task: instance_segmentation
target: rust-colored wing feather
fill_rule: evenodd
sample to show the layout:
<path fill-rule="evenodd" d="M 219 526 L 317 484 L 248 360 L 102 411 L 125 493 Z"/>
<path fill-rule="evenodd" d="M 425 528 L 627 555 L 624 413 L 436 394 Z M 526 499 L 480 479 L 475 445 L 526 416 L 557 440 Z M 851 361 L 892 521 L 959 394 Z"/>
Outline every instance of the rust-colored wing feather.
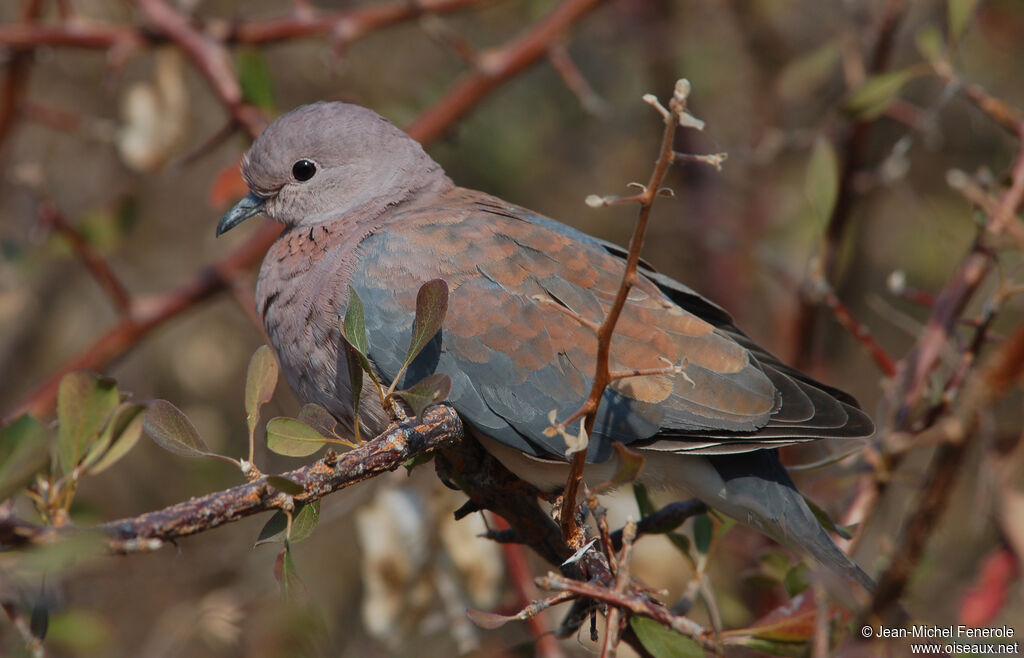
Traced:
<path fill-rule="evenodd" d="M 563 439 L 545 435 L 550 409 L 564 419 L 586 398 L 594 369 L 597 343 L 594 331 L 573 316 L 600 323 L 614 298 L 625 265 L 606 244 L 519 207 L 473 191 L 457 189 L 428 208 L 396 212 L 382 229 L 364 239 L 359 247 L 353 283 L 366 305 L 371 358 L 386 380 L 397 374 L 408 343 L 417 288 L 428 279 L 444 278 L 452 292 L 443 331 L 408 372 L 409 383 L 435 371 L 447 373 L 453 380 L 452 402 L 473 428 L 534 455 L 564 453 Z M 831 391 L 781 365 L 732 326 L 726 313 L 679 284 L 652 273 L 634 286 L 616 329 L 610 356 L 613 371 L 648 370 L 681 363 L 684 374 L 657 374 L 616 380 L 604 396 L 587 458 L 601 461 L 611 453 L 611 442 L 640 443 L 671 451 L 732 452 L 785 444 L 819 436 L 864 435 L 863 423 L 851 423 L 852 399 L 837 399 Z"/>

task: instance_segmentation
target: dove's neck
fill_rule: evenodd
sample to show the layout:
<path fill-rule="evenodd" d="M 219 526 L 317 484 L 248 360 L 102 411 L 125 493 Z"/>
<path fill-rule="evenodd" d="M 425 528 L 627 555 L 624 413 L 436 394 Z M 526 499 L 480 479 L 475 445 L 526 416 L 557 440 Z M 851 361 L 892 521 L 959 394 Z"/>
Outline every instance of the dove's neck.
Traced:
<path fill-rule="evenodd" d="M 358 158 L 337 167 L 328 185 L 334 184 L 314 197 L 305 199 L 300 228 L 329 223 L 343 222 L 348 225 L 347 230 L 354 233 L 371 232 L 382 224 L 388 211 L 438 198 L 455 186 L 441 167 L 428 156 L 416 143 L 412 148 L 402 143 L 403 150 L 383 153 L 377 158 Z M 387 167 L 380 167 L 380 158 L 387 162 Z"/>

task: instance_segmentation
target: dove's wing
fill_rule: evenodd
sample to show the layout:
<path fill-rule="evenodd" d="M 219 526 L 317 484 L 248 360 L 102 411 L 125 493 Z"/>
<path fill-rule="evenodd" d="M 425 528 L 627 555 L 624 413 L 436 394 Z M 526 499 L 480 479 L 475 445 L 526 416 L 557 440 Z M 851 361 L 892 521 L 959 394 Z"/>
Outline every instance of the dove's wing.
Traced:
<path fill-rule="evenodd" d="M 599 241 L 519 207 L 473 191 L 456 189 L 428 207 L 395 212 L 385 225 L 360 243 L 352 284 L 364 301 L 372 361 L 386 380 L 397 375 L 409 342 L 417 290 L 425 280 L 444 278 L 451 290 L 448 314 L 441 332 L 410 368 L 404 383 L 412 383 L 433 372 L 447 373 L 454 381 L 450 401 L 473 428 L 532 455 L 564 454 L 564 440 L 545 434 L 551 409 L 562 420 L 577 409 L 589 392 L 598 342 L 588 323 L 600 323 L 613 300 L 625 265 Z M 852 402 L 785 367 L 733 327 L 727 313 L 672 280 L 654 274 L 640 278 L 630 295 L 611 344 L 612 371 L 663 369 L 674 364 L 683 372 L 617 379 L 604 394 L 587 458 L 602 461 L 611 453 L 611 442 L 637 443 L 675 452 L 739 452 L 826 437 L 870 434 L 870 421 Z"/>

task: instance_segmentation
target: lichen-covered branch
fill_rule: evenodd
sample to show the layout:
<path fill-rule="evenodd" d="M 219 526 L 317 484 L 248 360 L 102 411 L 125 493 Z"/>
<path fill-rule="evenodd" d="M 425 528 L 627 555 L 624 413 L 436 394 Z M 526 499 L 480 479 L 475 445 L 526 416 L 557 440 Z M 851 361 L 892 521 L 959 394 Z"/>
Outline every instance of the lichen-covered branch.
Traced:
<path fill-rule="evenodd" d="M 135 517 L 108 522 L 96 527 L 108 537 L 109 549 L 123 553 L 158 549 L 166 543 L 215 528 L 251 515 L 274 510 L 291 510 L 295 503 L 311 502 L 339 490 L 400 467 L 408 461 L 459 442 L 463 435 L 462 424 L 454 410 L 444 404 L 427 410 L 422 417 L 389 427 L 383 434 L 353 450 L 340 454 L 330 453 L 311 464 L 280 475 L 303 488 L 302 494 L 290 495 L 274 489 L 265 476 L 235 487 L 196 498 Z M 67 527 L 56 529 L 26 524 L 9 515 L 0 516 L 0 540 L 5 548 L 34 544 L 46 544 L 82 530 Z"/>

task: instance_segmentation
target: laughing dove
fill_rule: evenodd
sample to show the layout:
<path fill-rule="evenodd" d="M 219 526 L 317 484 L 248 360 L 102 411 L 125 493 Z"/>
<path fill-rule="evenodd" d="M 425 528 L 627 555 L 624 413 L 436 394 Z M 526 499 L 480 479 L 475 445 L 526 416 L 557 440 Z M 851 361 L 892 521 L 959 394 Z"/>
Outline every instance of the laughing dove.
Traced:
<path fill-rule="evenodd" d="M 263 262 L 256 290 L 258 309 L 290 384 L 301 400 L 323 405 L 345 426 L 352 427 L 351 387 L 339 329 L 351 286 L 365 304 L 369 362 L 381 380 L 389 383 L 399 372 L 409 343 L 418 288 L 426 281 L 442 278 L 450 288 L 449 308 L 441 331 L 416 359 L 400 384 L 406 386 L 438 371 L 453 380 L 449 400 L 472 435 L 519 477 L 549 492 L 563 487 L 568 473 L 563 437 L 546 434 L 551 409 L 564 419 L 586 399 L 595 365 L 596 336 L 572 314 L 599 324 L 612 301 L 625 268 L 623 249 L 485 193 L 457 187 L 412 138 L 372 111 L 345 103 L 319 103 L 299 108 L 279 118 L 254 142 L 241 167 L 250 193 L 218 223 L 218 236 L 254 214 L 263 214 L 286 226 Z M 873 583 L 829 538 L 781 465 L 775 448 L 820 439 L 870 436 L 874 425 L 852 397 L 781 363 L 735 327 L 729 313 L 687 287 L 644 266 L 616 327 L 611 353 L 611 370 L 665 368 L 665 360 L 684 366 L 681 373 L 617 379 L 604 393 L 587 453 L 586 479 L 604 482 L 615 469 L 613 442 L 626 444 L 645 455 L 644 481 L 703 502 L 803 553 L 870 589 Z M 359 423 L 368 436 L 381 432 L 389 420 L 371 386 L 364 386 Z"/>

